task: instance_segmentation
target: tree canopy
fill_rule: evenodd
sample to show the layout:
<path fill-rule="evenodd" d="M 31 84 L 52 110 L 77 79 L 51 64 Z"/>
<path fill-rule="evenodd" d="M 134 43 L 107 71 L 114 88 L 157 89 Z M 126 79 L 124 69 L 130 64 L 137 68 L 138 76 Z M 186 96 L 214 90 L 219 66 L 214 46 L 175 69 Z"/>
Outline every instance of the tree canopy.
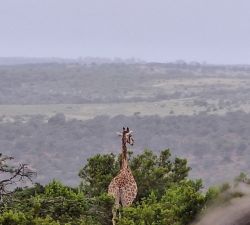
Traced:
<path fill-rule="evenodd" d="M 88 159 L 86 164 L 80 169 L 79 174 L 82 181 L 77 187 L 69 187 L 57 180 L 53 180 L 45 186 L 38 183 L 31 187 L 27 187 L 23 188 L 19 187 L 14 190 L 11 198 L 7 198 L 3 195 L 3 202 L 0 206 L 0 224 L 7 225 L 58 225 L 62 224 L 73 225 L 111 225 L 112 211 L 114 199 L 107 195 L 107 191 L 109 183 L 119 170 L 119 165 L 120 157 L 113 154 L 98 154 Z M 187 164 L 187 160 L 179 158 L 172 158 L 169 148 L 156 154 L 150 150 L 146 150 L 140 154 L 134 156 L 132 152 L 129 153 L 129 164 L 138 186 L 138 195 L 132 206 L 120 209 L 121 216 L 117 221 L 117 225 L 187 225 L 194 221 L 200 213 L 204 211 L 210 204 L 218 199 L 225 201 L 236 196 L 241 197 L 242 195 L 238 192 L 231 195 L 224 195 L 230 187 L 229 183 L 218 187 L 204 190 L 200 179 L 192 180 L 188 178 L 188 174 L 191 168 Z M 245 174 L 242 174 L 235 179 L 235 183 L 244 182 L 248 184 L 249 180 Z"/>

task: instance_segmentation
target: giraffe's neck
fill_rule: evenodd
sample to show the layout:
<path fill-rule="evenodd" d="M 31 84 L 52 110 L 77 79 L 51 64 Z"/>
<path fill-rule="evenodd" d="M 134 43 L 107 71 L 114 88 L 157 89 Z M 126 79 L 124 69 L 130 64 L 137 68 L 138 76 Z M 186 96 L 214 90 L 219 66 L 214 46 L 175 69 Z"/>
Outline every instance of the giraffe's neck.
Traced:
<path fill-rule="evenodd" d="M 121 169 L 127 168 L 128 166 L 127 153 L 127 149 L 126 142 L 125 138 L 123 138 L 122 143 L 122 154 L 121 161 L 122 159 L 121 165 Z"/>

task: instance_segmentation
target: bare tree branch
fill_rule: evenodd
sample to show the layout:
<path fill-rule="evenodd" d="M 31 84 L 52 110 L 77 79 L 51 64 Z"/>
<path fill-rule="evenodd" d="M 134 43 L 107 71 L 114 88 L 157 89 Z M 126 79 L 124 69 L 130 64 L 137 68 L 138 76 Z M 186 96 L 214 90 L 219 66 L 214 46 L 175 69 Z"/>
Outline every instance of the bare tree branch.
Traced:
<path fill-rule="evenodd" d="M 13 157 L 5 156 L 3 156 L 0 152 L 0 175 L 3 175 L 4 179 L 0 180 L 0 202 L 2 202 L 4 196 L 10 196 L 13 192 L 13 191 L 17 186 L 20 183 L 28 181 L 32 183 L 32 179 L 35 175 L 36 177 L 36 172 L 30 168 L 27 164 L 22 164 L 22 163 L 17 166 L 15 166 L 8 164 L 10 160 L 11 160 L 15 159 Z"/>

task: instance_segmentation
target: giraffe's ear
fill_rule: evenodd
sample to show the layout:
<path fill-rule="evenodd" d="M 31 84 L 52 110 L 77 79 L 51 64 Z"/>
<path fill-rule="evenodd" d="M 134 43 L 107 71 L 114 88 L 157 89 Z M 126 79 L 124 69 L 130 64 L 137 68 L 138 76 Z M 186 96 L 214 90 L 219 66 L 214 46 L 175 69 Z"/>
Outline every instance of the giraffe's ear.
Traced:
<path fill-rule="evenodd" d="M 125 131 L 125 127 L 123 127 L 123 131 Z"/>
<path fill-rule="evenodd" d="M 119 132 L 115 133 L 119 136 L 122 136 L 122 133 Z"/>
<path fill-rule="evenodd" d="M 127 126 L 127 131 L 129 134 L 129 128 Z"/>

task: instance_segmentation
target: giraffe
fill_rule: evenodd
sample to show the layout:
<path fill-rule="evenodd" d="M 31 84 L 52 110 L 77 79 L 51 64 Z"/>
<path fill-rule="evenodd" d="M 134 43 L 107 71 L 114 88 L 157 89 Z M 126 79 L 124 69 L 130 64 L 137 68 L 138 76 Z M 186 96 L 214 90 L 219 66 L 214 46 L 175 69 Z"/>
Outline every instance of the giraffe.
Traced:
<path fill-rule="evenodd" d="M 127 144 L 133 145 L 134 144 L 134 140 L 132 137 L 132 131 L 130 131 L 128 127 L 126 130 L 123 126 L 123 132 L 118 135 L 122 137 L 122 148 L 121 159 L 120 170 L 117 176 L 113 178 L 108 188 L 108 194 L 114 197 L 115 199 L 115 203 L 112 211 L 113 215 L 113 220 L 112 218 L 113 225 L 115 225 L 116 215 L 116 213 L 120 206 L 120 204 L 124 207 L 130 206 L 133 202 L 137 194 L 137 185 L 128 164 L 127 151 Z"/>

